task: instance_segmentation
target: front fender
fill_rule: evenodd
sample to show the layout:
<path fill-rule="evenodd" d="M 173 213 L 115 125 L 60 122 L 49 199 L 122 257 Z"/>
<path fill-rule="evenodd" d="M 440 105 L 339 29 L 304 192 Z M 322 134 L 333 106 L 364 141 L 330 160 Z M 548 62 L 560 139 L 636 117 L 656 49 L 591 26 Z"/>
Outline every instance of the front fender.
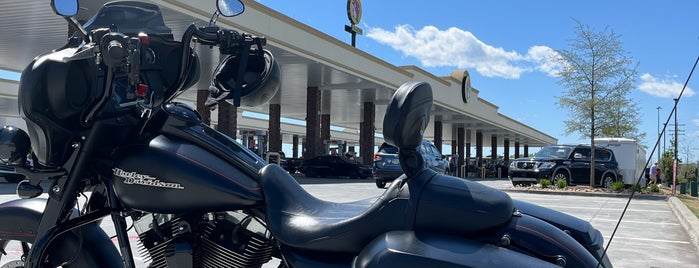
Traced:
<path fill-rule="evenodd" d="M 72 259 L 76 254 L 76 249 L 79 248 L 78 257 L 69 267 L 122 267 L 121 257 L 111 240 L 97 224 L 93 223 L 66 233 L 55 239 L 49 247 L 52 263 L 59 263 Z M 4 244 L 8 239 L 33 243 L 36 237 L 38 228 L 47 199 L 36 198 L 13 200 L 0 204 L 0 240 Z"/>

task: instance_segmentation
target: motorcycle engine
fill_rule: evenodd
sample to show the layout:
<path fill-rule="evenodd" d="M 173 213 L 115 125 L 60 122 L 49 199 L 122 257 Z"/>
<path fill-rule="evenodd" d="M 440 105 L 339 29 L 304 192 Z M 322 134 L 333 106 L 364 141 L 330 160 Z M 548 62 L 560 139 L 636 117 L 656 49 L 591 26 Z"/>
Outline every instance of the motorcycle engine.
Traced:
<path fill-rule="evenodd" d="M 259 267 L 271 260 L 273 247 L 265 227 L 245 214 L 233 212 L 216 212 L 202 215 L 198 217 L 183 217 L 167 214 L 145 214 L 133 222 L 139 237 L 139 252 L 146 262 L 151 262 L 149 267 L 176 267 L 190 263 L 195 267 Z"/>

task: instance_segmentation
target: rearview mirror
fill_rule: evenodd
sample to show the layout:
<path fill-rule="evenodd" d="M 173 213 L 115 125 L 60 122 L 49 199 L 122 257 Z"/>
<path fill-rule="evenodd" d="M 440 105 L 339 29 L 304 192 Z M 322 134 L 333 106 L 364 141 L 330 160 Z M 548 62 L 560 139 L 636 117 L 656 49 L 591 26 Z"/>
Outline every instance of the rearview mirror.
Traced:
<path fill-rule="evenodd" d="M 77 15 L 78 9 L 78 0 L 54 0 L 50 3 L 55 13 L 61 16 L 66 17 L 72 17 L 76 15 Z"/>
<path fill-rule="evenodd" d="M 245 8 L 243 3 L 239 0 L 218 0 L 217 3 L 217 8 L 220 14 L 226 17 L 231 17 L 236 16 L 243 13 Z"/>

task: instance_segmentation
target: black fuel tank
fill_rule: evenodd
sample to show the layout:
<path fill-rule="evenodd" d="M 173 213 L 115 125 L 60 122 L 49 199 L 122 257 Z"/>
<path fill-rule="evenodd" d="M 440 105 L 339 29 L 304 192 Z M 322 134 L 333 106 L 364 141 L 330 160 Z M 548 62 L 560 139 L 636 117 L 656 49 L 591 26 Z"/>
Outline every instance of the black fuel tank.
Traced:
<path fill-rule="evenodd" d="M 161 135 L 151 140 L 149 144 L 131 145 L 118 149 L 114 156 L 113 178 L 115 191 L 121 201 L 128 207 L 151 212 L 172 214 L 188 212 L 225 211 L 252 207 L 260 204 L 263 199 L 257 178 L 237 167 L 232 163 L 196 145 L 178 138 Z"/>

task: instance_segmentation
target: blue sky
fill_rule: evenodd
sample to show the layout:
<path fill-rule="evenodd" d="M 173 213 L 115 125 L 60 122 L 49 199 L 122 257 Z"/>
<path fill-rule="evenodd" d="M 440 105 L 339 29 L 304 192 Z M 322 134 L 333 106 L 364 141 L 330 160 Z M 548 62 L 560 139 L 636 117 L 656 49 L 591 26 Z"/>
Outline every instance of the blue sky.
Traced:
<path fill-rule="evenodd" d="M 362 1 L 362 18 L 358 26 L 364 30 L 364 35 L 357 37 L 357 48 L 397 66 L 416 65 L 438 76 L 447 76 L 452 70 L 467 69 L 471 73 L 473 86 L 478 89 L 482 98 L 500 107 L 501 113 L 558 138 L 559 143 L 590 143 L 578 134 L 565 135 L 563 121 L 568 118 L 567 110 L 558 107 L 555 100 L 565 92 L 542 56 L 552 49 L 568 49 L 578 20 L 597 31 L 610 30 L 621 35 L 622 46 L 639 65 L 636 85 L 631 94 L 632 98 L 639 103 L 642 122 L 638 129 L 648 134 L 643 142 L 651 152 L 657 138 L 658 123 L 666 120 L 682 88 L 699 53 L 699 1 L 600 1 L 462 1 Z M 344 31 L 344 25 L 348 23 L 345 0 L 312 1 L 308 0 L 283 1 L 279 0 L 259 0 L 264 5 L 340 40 L 350 43 L 350 35 Z M 681 151 L 683 147 L 690 148 L 690 160 L 696 161 L 699 157 L 699 101 L 695 91 L 699 89 L 699 74 L 695 73 L 683 95 L 678 107 L 678 120 L 685 133 L 679 137 L 681 158 L 686 158 Z M 668 131 L 666 141 L 671 140 Z"/>
<path fill-rule="evenodd" d="M 606 28 L 620 34 L 623 47 L 639 65 L 637 82 L 631 97 L 640 104 L 643 122 L 638 128 L 648 136 L 643 142 L 651 151 L 657 137 L 658 117 L 661 123 L 666 120 L 699 52 L 699 17 L 695 14 L 699 7 L 699 1 L 673 0 L 658 2 L 621 0 L 617 1 L 552 1 L 490 1 L 371 1 L 362 1 L 363 12 L 360 25 L 365 34 L 357 37 L 357 48 L 397 66 L 416 65 L 438 76 L 447 76 L 454 69 L 468 69 L 472 76 L 472 83 L 479 91 L 482 98 L 500 107 L 500 113 L 538 129 L 557 138 L 560 143 L 590 143 L 578 134 L 565 135 L 563 122 L 567 117 L 567 110 L 558 107 L 555 100 L 565 92 L 547 67 L 544 57 L 550 49 L 567 49 L 570 39 L 574 38 L 575 19 L 599 32 Z M 309 1 L 260 0 L 262 4 L 338 39 L 350 43 L 350 35 L 344 31 L 344 25 L 348 23 L 345 0 Z M 698 73 L 691 80 L 679 104 L 678 121 L 684 131 L 680 139 L 680 148 L 690 148 L 690 160 L 696 161 L 699 157 L 699 98 L 694 92 L 699 89 Z M 18 74 L 0 71 L 0 78 L 19 79 Z"/>

